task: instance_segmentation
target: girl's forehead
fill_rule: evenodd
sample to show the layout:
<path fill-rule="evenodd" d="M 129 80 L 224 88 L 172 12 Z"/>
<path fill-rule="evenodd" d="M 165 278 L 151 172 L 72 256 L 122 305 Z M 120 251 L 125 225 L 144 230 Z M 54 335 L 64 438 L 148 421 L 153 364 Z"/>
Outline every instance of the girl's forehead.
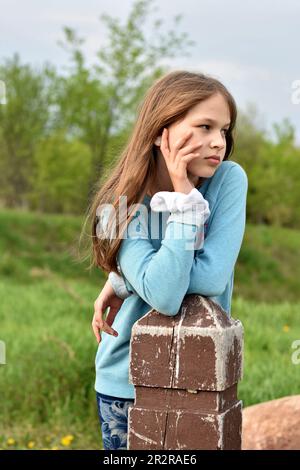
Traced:
<path fill-rule="evenodd" d="M 191 108 L 185 117 L 192 118 L 205 118 L 209 119 L 213 121 L 224 121 L 224 124 L 229 124 L 231 119 L 229 106 L 227 101 L 222 95 L 218 94 L 219 95 L 214 95 L 209 98 L 198 103 Z"/>

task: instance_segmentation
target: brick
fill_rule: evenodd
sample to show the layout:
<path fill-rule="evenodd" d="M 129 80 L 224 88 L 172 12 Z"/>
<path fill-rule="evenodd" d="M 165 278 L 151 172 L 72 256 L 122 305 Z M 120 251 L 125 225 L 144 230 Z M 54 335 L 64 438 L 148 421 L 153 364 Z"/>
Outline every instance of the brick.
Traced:
<path fill-rule="evenodd" d="M 135 385 L 136 398 L 133 406 L 129 408 L 128 425 L 128 449 L 241 449 L 241 439 L 242 402 L 237 399 L 237 383 L 242 378 L 243 362 L 243 328 L 240 321 L 229 318 L 218 304 L 207 298 L 192 294 L 185 297 L 180 310 L 176 316 L 170 317 L 151 310 L 133 325 L 130 347 L 130 368 L 129 372 L 130 382 Z"/>

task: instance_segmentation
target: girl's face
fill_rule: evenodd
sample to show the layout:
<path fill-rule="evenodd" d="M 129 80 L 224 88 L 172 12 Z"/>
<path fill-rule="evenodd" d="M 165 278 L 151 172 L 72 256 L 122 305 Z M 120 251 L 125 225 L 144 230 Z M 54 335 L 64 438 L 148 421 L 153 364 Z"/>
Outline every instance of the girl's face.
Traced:
<path fill-rule="evenodd" d="M 179 138 L 188 130 L 192 131 L 191 137 L 186 141 L 185 146 L 192 144 L 202 143 L 202 147 L 196 150 L 201 155 L 188 163 L 187 168 L 188 172 L 193 176 L 204 177 L 211 177 L 223 160 L 226 152 L 226 142 L 225 135 L 229 127 L 231 118 L 228 104 L 224 97 L 220 93 L 216 93 L 209 98 L 201 102 L 190 109 L 183 120 L 175 122 L 168 127 L 169 133 L 169 148 L 171 149 Z M 219 161 L 210 159 L 211 155 L 219 157 Z"/>

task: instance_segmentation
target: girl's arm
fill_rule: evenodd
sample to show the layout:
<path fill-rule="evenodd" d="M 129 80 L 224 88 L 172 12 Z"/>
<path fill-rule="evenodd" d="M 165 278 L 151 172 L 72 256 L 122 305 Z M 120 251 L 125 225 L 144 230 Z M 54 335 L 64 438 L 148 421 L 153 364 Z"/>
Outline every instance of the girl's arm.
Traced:
<path fill-rule="evenodd" d="M 246 212 L 246 201 L 248 184 L 247 175 L 240 165 L 237 164 L 231 167 L 227 172 L 221 184 L 218 195 L 218 201 L 215 203 L 213 211 L 210 217 L 210 228 L 202 249 L 196 251 L 196 255 L 193 261 L 190 273 L 190 281 L 186 294 L 195 293 L 201 295 L 214 297 L 223 293 L 233 270 L 239 253 L 243 238 L 245 228 Z M 117 275 L 112 280 L 112 272 L 109 276 L 113 287 L 117 295 L 123 298 L 130 296 L 134 291 L 132 287 L 126 278 Z"/>
<path fill-rule="evenodd" d="M 190 275 L 190 282 L 186 294 L 195 293 L 210 297 L 222 295 L 229 281 L 239 254 L 244 235 L 246 218 L 246 202 L 248 183 L 247 175 L 240 165 L 234 165 L 228 171 L 222 183 L 220 190 L 218 199 L 214 206 L 211 217 L 209 232 L 204 242 L 203 248 L 197 251 L 192 267 Z"/>
<path fill-rule="evenodd" d="M 191 209 L 191 204 L 180 204 L 180 210 L 172 209 L 168 220 L 164 238 L 158 251 L 153 248 L 148 231 L 148 222 L 145 217 L 147 210 L 141 211 L 143 215 L 139 219 L 133 218 L 126 229 L 126 237 L 122 240 L 117 257 L 117 262 L 129 288 L 136 293 L 148 304 L 160 312 L 167 315 L 177 315 L 189 284 L 191 270 L 194 258 L 194 241 L 203 230 L 203 219 L 209 215 L 208 203 L 198 191 L 194 189 L 188 194 L 171 193 L 177 202 L 182 203 L 183 199 L 189 201 L 196 197 L 198 201 Z M 109 276 L 110 282 L 115 277 L 111 272 Z M 156 194 L 158 200 L 162 192 Z"/>

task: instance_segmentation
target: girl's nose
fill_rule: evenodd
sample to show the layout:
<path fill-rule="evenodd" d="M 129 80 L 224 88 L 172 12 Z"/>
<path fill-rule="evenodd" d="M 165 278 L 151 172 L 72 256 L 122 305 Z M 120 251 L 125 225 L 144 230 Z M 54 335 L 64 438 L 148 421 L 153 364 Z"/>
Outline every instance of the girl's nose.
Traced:
<path fill-rule="evenodd" d="M 215 133 L 211 140 L 211 145 L 212 149 L 213 147 L 224 148 L 225 144 L 225 138 L 219 133 Z"/>

